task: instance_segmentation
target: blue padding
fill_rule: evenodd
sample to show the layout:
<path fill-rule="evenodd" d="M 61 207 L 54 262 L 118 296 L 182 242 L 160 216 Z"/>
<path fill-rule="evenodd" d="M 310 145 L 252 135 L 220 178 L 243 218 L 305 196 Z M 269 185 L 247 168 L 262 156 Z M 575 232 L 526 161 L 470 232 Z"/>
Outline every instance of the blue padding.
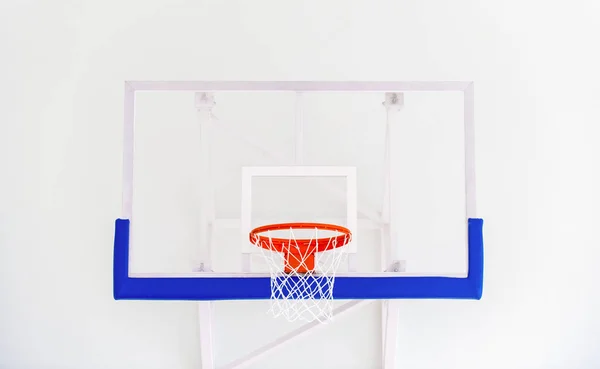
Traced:
<path fill-rule="evenodd" d="M 117 219 L 116 224 L 114 250 L 114 278 L 113 283 L 115 299 L 147 300 L 224 300 L 269 299 L 271 295 L 269 277 L 254 277 L 216 278 L 212 277 L 192 278 L 132 278 L 128 277 L 129 251 L 129 219 Z M 483 254 L 482 219 L 473 218 L 468 220 L 468 276 L 464 278 L 442 277 L 337 277 L 334 286 L 334 298 L 341 299 L 480 299 L 482 295 L 483 279 Z"/>

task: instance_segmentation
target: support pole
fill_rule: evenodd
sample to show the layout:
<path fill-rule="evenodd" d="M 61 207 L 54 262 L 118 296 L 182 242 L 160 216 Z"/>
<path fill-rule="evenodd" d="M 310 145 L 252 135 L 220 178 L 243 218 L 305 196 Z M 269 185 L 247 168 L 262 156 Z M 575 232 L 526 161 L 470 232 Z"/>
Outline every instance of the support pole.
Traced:
<path fill-rule="evenodd" d="M 215 214 L 214 201 L 214 186 L 211 167 L 211 139 L 213 120 L 213 115 L 212 110 L 215 105 L 214 95 L 207 92 L 197 92 L 195 96 L 195 102 L 197 113 L 198 122 L 200 127 L 200 188 L 201 192 L 200 199 L 200 234 L 201 238 L 200 251 L 200 271 L 207 271 L 211 269 L 211 252 L 214 227 Z"/>
<path fill-rule="evenodd" d="M 387 313 L 386 320 L 387 322 L 384 333 L 385 339 L 383 346 L 383 369 L 397 369 L 397 348 L 398 334 L 399 312 L 399 308 L 400 300 L 384 300 L 382 304 L 387 305 L 386 309 Z"/>
<path fill-rule="evenodd" d="M 197 111 L 198 122 L 200 126 L 200 177 L 201 183 L 200 188 L 201 192 L 200 201 L 200 234 L 201 238 L 200 249 L 200 265 L 197 271 L 202 272 L 212 271 L 211 260 L 214 236 L 215 207 L 214 206 L 214 185 L 211 170 L 211 152 L 210 148 L 213 119 L 212 109 L 216 105 L 213 94 L 206 92 L 196 92 L 195 97 L 195 104 Z M 200 339 L 200 345 L 202 369 L 214 369 L 214 357 L 212 327 L 212 301 L 198 302 L 198 316 Z"/>
<path fill-rule="evenodd" d="M 397 155 L 394 154 L 394 145 L 396 133 L 398 130 L 398 121 L 399 113 L 404 104 L 404 95 L 401 93 L 386 93 L 384 105 L 386 109 L 386 127 L 385 146 L 384 169 L 384 195 L 382 207 L 382 217 L 385 224 L 390 225 L 387 229 L 384 226 L 384 238 L 386 238 L 388 243 L 387 249 L 383 255 L 383 265 L 387 265 L 393 261 L 399 261 L 400 257 L 398 243 L 398 211 L 396 191 L 400 184 L 398 174 L 391 169 L 395 167 L 394 159 Z"/>
<path fill-rule="evenodd" d="M 398 115 L 404 104 L 404 94 L 391 92 L 385 94 L 385 100 L 383 104 L 386 109 L 386 117 L 384 165 L 384 193 L 382 205 L 382 216 L 383 224 L 381 235 L 381 266 L 395 263 L 397 269 L 403 264 L 400 260 L 398 240 L 398 220 L 397 213 L 398 209 L 395 192 L 398 187 L 398 176 L 393 173 L 392 168 L 394 168 L 393 160 L 395 156 L 393 152 L 393 146 L 395 134 L 398 128 Z M 396 368 L 397 335 L 399 307 L 399 300 L 384 300 L 381 305 L 382 349 L 382 363 L 384 369 Z"/>
<path fill-rule="evenodd" d="M 234 361 L 223 367 L 223 369 L 240 369 L 252 364 L 258 360 L 269 354 L 273 351 L 291 342 L 296 339 L 307 335 L 316 329 L 324 327 L 324 325 L 317 321 L 313 321 L 302 326 L 284 335 L 272 342 Z M 333 316 L 337 318 L 348 313 L 373 302 L 373 300 L 357 300 L 344 303 L 344 304 L 334 309 Z"/>
<path fill-rule="evenodd" d="M 198 306 L 199 320 L 200 345 L 201 363 L 201 369 L 214 369 L 214 354 L 213 345 L 212 322 L 212 312 L 213 304 L 209 300 L 204 302 L 199 302 Z"/>
<path fill-rule="evenodd" d="M 295 118 L 295 138 L 294 155 L 295 153 L 294 162 L 297 165 L 303 165 L 303 134 L 304 130 L 303 123 L 303 97 L 302 92 L 297 92 L 296 95 Z"/>

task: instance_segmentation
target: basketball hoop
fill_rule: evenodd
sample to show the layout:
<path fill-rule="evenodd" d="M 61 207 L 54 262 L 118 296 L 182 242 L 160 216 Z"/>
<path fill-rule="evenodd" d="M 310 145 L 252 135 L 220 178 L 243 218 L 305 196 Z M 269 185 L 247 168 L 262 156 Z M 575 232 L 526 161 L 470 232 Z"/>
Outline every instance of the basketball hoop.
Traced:
<path fill-rule="evenodd" d="M 271 277 L 271 313 L 275 316 L 283 315 L 288 321 L 303 320 L 310 321 L 317 320 L 323 322 L 331 320 L 333 307 L 333 287 L 337 269 L 346 252 L 345 246 L 351 241 L 352 235 L 350 230 L 344 227 L 336 225 L 319 223 L 284 223 L 261 226 L 251 231 L 249 235 L 250 242 L 260 248 L 262 255 L 269 265 Z M 287 233 L 287 237 L 280 237 L 275 234 L 279 232 Z"/>

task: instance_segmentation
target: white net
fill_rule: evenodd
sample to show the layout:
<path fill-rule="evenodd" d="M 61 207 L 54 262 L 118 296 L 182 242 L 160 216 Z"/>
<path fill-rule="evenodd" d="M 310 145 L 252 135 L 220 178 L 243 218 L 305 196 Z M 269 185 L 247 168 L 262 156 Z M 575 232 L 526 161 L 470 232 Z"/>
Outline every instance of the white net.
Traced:
<path fill-rule="evenodd" d="M 310 322 L 315 320 L 324 323 L 331 321 L 333 310 L 333 291 L 336 272 L 347 253 L 348 244 L 351 236 L 343 234 L 341 239 L 339 232 L 329 231 L 318 229 L 296 229 L 290 228 L 286 230 L 268 231 L 261 235 L 268 241 L 256 240 L 255 245 L 261 250 L 261 254 L 268 265 L 271 277 L 271 306 L 269 312 L 276 317 L 283 317 L 289 321 L 301 320 Z M 272 240 L 287 239 L 281 246 Z M 281 232 L 288 233 L 282 237 Z"/>

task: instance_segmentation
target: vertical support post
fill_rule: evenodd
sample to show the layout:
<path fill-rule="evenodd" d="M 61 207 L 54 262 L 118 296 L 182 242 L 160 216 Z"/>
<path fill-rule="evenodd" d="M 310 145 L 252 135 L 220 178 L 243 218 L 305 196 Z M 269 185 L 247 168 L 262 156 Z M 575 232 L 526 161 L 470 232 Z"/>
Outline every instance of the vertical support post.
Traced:
<path fill-rule="evenodd" d="M 214 187 L 211 168 L 211 138 L 213 119 L 213 115 L 212 110 L 215 105 L 214 94 L 206 92 L 197 92 L 195 95 L 195 102 L 198 120 L 200 127 L 200 169 L 201 188 L 200 205 L 200 233 L 201 237 L 200 252 L 200 271 L 207 271 L 211 269 L 211 252 L 214 229 L 215 212 L 214 203 Z"/>
<path fill-rule="evenodd" d="M 200 252 L 200 273 L 212 270 L 211 259 L 214 236 L 215 209 L 214 204 L 214 185 L 211 170 L 211 152 L 210 148 L 213 119 L 212 109 L 215 105 L 214 95 L 207 92 L 196 92 L 195 97 L 195 103 L 200 130 L 200 177 L 201 181 L 200 212 L 200 233 L 201 237 Z M 214 369 L 212 325 L 212 302 L 207 301 L 198 303 L 198 309 L 201 357 L 202 369 Z"/>
<path fill-rule="evenodd" d="M 387 322 L 384 333 L 385 337 L 383 348 L 383 369 L 397 369 L 397 348 L 398 334 L 399 312 L 399 308 L 400 300 L 384 300 L 383 304 L 387 305 L 387 314 L 386 318 Z"/>
<path fill-rule="evenodd" d="M 303 164 L 303 133 L 304 129 L 303 124 L 303 97 L 302 92 L 296 92 L 295 118 L 295 131 L 294 162 L 297 166 Z"/>
<path fill-rule="evenodd" d="M 242 271 L 246 273 L 251 272 L 251 254 L 249 250 L 249 233 L 252 228 L 251 220 L 252 214 L 252 177 L 250 174 L 250 169 L 246 167 L 242 168 L 241 192 L 241 228 L 240 239 L 242 247 L 242 258 L 241 262 Z"/>
<path fill-rule="evenodd" d="M 200 347 L 201 361 L 201 369 L 214 369 L 214 353 L 213 346 L 212 323 L 212 310 L 213 306 L 211 301 L 204 301 L 198 303 L 199 321 Z"/>
<path fill-rule="evenodd" d="M 382 227 L 380 233 L 380 246 L 381 262 L 380 269 L 383 271 L 391 260 L 390 253 L 390 229 L 389 225 L 390 219 L 390 174 L 391 170 L 390 165 L 390 116 L 389 99 L 388 94 L 386 94 L 384 104 L 386 111 L 385 133 L 384 142 L 384 164 L 383 168 L 384 172 L 383 179 L 383 183 L 384 187 L 382 203 Z M 385 352 L 386 334 L 388 307 L 388 301 L 381 300 L 381 331 L 382 352 L 383 366 L 385 363 Z"/>
<path fill-rule="evenodd" d="M 386 107 L 386 118 L 384 144 L 384 176 L 383 180 L 384 184 L 384 188 L 382 204 L 382 219 L 381 242 L 381 270 L 385 270 L 387 266 L 392 261 L 390 250 L 391 250 L 390 237 L 390 200 L 390 186 L 391 174 L 390 151 L 391 134 L 390 129 L 392 117 L 391 109 L 388 103 L 388 97 L 386 94 L 386 102 L 383 103 Z"/>
<path fill-rule="evenodd" d="M 394 206 L 396 203 L 396 189 L 399 188 L 399 177 L 397 172 L 393 171 L 394 166 L 395 150 L 394 145 L 396 133 L 398 130 L 398 119 L 399 113 L 404 104 L 404 95 L 401 93 L 386 93 L 384 105 L 386 108 L 386 128 L 384 180 L 385 182 L 384 197 L 382 215 L 385 224 L 389 225 L 389 231 L 387 236 L 389 243 L 389 249 L 386 254 L 386 261 L 385 265 L 389 265 L 391 261 L 399 261 L 398 232 L 398 220 L 397 212 L 399 211 L 398 206 Z"/>
<path fill-rule="evenodd" d="M 400 93 L 386 93 L 384 104 L 386 111 L 386 117 L 384 165 L 384 193 L 382 207 L 382 213 L 383 225 L 381 233 L 381 257 L 382 269 L 391 264 L 399 262 L 400 257 L 398 241 L 398 219 L 397 214 L 399 206 L 393 206 L 396 202 L 395 192 L 398 187 L 398 176 L 392 171 L 394 154 L 394 137 L 398 129 L 397 122 L 398 115 L 404 104 L 404 95 Z M 399 306 L 398 300 L 384 300 L 381 307 L 382 325 L 382 362 L 384 369 L 396 368 L 397 335 Z"/>

